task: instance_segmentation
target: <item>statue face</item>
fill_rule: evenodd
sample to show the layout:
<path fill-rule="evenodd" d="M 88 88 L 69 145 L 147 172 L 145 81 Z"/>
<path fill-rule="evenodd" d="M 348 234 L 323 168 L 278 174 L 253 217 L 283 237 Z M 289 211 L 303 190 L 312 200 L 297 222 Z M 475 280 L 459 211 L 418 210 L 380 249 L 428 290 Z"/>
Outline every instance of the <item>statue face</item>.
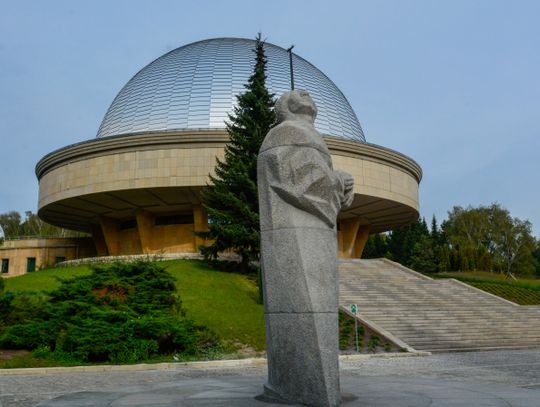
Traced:
<path fill-rule="evenodd" d="M 314 102 L 308 92 L 300 90 L 291 92 L 291 96 L 289 100 L 289 108 L 292 113 L 296 114 L 305 115 L 311 117 L 311 122 L 313 123 L 315 119 L 316 115 L 316 108 Z"/>
<path fill-rule="evenodd" d="M 299 90 L 294 91 L 286 92 L 280 98 L 276 104 L 276 109 L 279 117 L 279 121 L 288 120 L 295 118 L 301 118 L 306 119 L 313 124 L 317 113 L 317 109 L 313 100 L 307 91 Z"/>

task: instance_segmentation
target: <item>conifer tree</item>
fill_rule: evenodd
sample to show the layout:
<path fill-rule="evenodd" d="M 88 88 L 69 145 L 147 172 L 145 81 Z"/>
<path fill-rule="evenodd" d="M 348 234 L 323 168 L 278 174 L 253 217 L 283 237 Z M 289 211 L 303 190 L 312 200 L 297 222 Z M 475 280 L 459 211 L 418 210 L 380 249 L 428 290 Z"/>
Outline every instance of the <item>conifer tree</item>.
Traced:
<path fill-rule="evenodd" d="M 439 229 L 435 215 L 433 215 L 432 218 L 430 235 L 431 235 L 432 244 L 437 246 L 440 242 L 441 238 Z"/>
<path fill-rule="evenodd" d="M 447 245 L 442 245 L 441 247 L 440 245 L 439 258 L 439 271 L 445 272 L 451 270 L 451 264 L 449 251 Z"/>
<path fill-rule="evenodd" d="M 255 45 L 255 64 L 253 73 L 245 86 L 246 91 L 237 96 L 237 104 L 227 123 L 227 129 L 230 139 L 225 148 L 224 160 L 217 159 L 215 175 L 210 177 L 212 183 L 202 192 L 202 200 L 209 217 L 209 227 L 207 231 L 198 231 L 196 235 L 212 241 L 212 245 L 199 247 L 201 252 L 206 258 L 216 258 L 219 252 L 231 250 L 241 256 L 242 271 L 246 272 L 249 261 L 258 259 L 260 250 L 260 232 L 258 206 L 257 175 L 257 156 L 264 137 L 276 121 L 273 96 L 266 88 L 266 59 L 264 51 L 264 43 L 259 32 Z"/>

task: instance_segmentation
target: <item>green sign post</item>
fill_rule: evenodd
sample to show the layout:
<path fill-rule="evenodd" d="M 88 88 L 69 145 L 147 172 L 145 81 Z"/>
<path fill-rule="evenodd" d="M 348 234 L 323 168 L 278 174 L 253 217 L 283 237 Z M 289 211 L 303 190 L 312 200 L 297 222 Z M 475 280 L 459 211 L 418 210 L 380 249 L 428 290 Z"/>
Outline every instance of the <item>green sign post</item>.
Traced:
<path fill-rule="evenodd" d="M 350 304 L 350 310 L 353 315 L 354 315 L 355 329 L 355 335 L 356 351 L 359 352 L 358 332 L 357 321 L 356 314 L 357 316 L 358 309 L 358 305 L 356 304 Z"/>
<path fill-rule="evenodd" d="M 350 307 L 351 313 L 355 314 L 356 316 L 358 308 L 357 304 L 351 304 Z"/>

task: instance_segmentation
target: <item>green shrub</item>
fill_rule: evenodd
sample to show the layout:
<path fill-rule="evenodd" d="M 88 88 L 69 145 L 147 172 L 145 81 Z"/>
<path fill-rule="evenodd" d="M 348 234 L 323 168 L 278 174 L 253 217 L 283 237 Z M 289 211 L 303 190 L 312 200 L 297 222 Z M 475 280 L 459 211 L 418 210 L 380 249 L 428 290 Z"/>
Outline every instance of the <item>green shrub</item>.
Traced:
<path fill-rule="evenodd" d="M 339 310 L 339 346 L 340 350 L 347 350 L 352 349 L 356 350 L 356 338 L 354 330 L 355 323 L 354 322 L 354 318 L 350 316 L 341 310 Z M 361 324 L 357 324 L 358 341 L 358 345 L 359 349 L 363 349 L 363 341 L 365 334 L 365 328 Z"/>
<path fill-rule="evenodd" d="M 1 333 L 6 324 L 7 319 L 11 313 L 12 309 L 12 306 L 13 296 L 9 294 L 2 294 L 4 295 L 0 295 L 0 333 Z"/>
<path fill-rule="evenodd" d="M 351 339 L 351 335 L 354 331 L 354 323 L 353 319 L 346 314 L 340 310 L 338 316 L 339 314 L 339 346 L 340 350 L 345 350 L 349 348 Z"/>
<path fill-rule="evenodd" d="M 36 297 L 32 299 L 18 296 L 11 300 L 7 326 L 0 336 L 0 347 L 34 350 L 34 354 L 46 354 L 61 359 L 70 358 L 84 362 L 103 362 L 122 363 L 142 361 L 159 354 L 183 354 L 192 355 L 220 345 L 218 339 L 204 327 L 199 326 L 185 317 L 179 298 L 176 294 L 175 280 L 160 264 L 145 262 L 94 267 L 92 274 L 63 282 L 59 288 L 49 294 L 49 298 Z M 22 311 L 26 307 L 26 313 Z"/>
<path fill-rule="evenodd" d="M 380 339 L 378 336 L 374 335 L 369 339 L 369 340 L 367 345 L 368 349 L 372 352 L 376 351 L 378 346 L 380 345 Z"/>
<path fill-rule="evenodd" d="M 16 295 L 10 292 L 0 295 L 0 335 L 4 332 L 8 326 L 27 322 L 40 312 L 46 299 L 44 296 L 33 293 L 27 293 Z"/>

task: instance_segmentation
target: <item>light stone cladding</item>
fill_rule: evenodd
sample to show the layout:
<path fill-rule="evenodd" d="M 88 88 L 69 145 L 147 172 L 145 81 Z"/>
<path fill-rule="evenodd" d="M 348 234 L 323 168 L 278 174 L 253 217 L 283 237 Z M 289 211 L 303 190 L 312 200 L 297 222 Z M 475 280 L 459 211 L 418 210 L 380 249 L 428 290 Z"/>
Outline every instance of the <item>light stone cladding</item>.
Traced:
<path fill-rule="evenodd" d="M 223 146 L 193 148 L 185 146 L 180 148 L 170 147 L 157 149 L 130 151 L 120 151 L 102 156 L 91 157 L 67 163 L 48 172 L 40 181 L 39 208 L 63 199 L 108 191 L 116 191 L 132 189 L 170 187 L 198 187 L 206 185 L 209 180 L 208 175 L 214 172 L 216 157 L 223 158 Z"/>
<path fill-rule="evenodd" d="M 135 218 L 137 213 L 145 212 L 151 217 L 159 214 L 192 213 L 198 220 L 199 225 L 204 225 L 200 207 L 200 190 L 209 183 L 209 174 L 213 173 L 217 157 L 222 159 L 228 136 L 224 130 L 190 130 L 105 137 L 65 147 L 47 155 L 35 166 L 39 182 L 38 214 L 44 220 L 53 224 L 73 229 L 91 232 L 101 225 L 102 232 L 104 219 L 120 222 Z M 418 188 L 422 175 L 420 167 L 411 159 L 397 152 L 375 145 L 331 137 L 325 137 L 335 168 L 352 174 L 355 180 L 354 201 L 350 208 L 339 214 L 344 230 L 338 230 L 338 238 L 365 243 L 366 230 L 372 233 L 384 231 L 411 223 L 419 216 Z M 131 231 L 117 230 L 119 246 L 124 245 L 126 249 L 117 248 L 113 254 L 134 254 L 138 251 L 155 252 L 160 245 L 175 247 L 184 251 L 196 250 L 197 241 L 191 236 L 188 242 L 165 242 L 160 234 L 148 232 L 149 240 L 139 232 L 138 242 L 126 242 Z M 345 246 L 352 248 L 345 253 L 340 243 L 340 254 L 344 257 L 357 257 L 359 251 L 345 241 Z M 194 226 L 188 229 L 183 225 L 175 225 L 187 229 L 177 233 L 187 238 Z M 146 250 L 141 240 L 149 242 Z"/>

